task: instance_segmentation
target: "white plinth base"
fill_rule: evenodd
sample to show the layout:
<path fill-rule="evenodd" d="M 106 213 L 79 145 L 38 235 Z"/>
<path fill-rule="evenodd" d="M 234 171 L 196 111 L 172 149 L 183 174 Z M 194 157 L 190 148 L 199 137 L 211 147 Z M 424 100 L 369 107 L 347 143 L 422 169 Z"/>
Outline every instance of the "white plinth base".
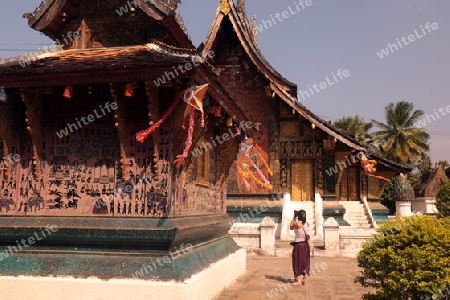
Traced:
<path fill-rule="evenodd" d="M 434 197 L 416 197 L 412 202 L 412 211 L 415 212 L 420 212 L 424 214 L 434 214 L 438 213 L 438 211 L 436 207 L 436 201 Z"/>
<path fill-rule="evenodd" d="M 47 277 L 34 277 L 24 276 L 14 277 L 0 276 L 0 285 L 2 289 L 0 298 L 6 300 L 28 300 L 32 299 L 63 300 L 146 300 L 154 299 L 159 300 L 165 299 L 188 300 L 194 299 L 203 300 L 209 300 L 214 298 L 226 287 L 230 285 L 241 275 L 245 274 L 246 264 L 246 252 L 244 248 L 239 250 L 225 258 L 211 265 L 206 269 L 181 283 L 171 282 L 161 282 L 132 279 L 113 279 L 105 281 L 95 278 L 84 279 Z"/>
<path fill-rule="evenodd" d="M 411 202 L 412 201 L 396 201 L 396 215 L 398 218 L 403 217 L 408 217 L 412 215 Z"/>

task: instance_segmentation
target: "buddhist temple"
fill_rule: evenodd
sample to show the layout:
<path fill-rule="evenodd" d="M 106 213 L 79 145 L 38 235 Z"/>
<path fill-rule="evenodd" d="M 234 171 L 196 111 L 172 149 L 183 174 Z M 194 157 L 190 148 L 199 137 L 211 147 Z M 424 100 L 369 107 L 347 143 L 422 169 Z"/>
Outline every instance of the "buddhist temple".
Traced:
<path fill-rule="evenodd" d="M 351 136 L 308 110 L 297 98 L 297 86 L 277 72 L 258 50 L 256 28 L 248 21 L 244 1 L 221 0 L 209 32 L 201 46 L 194 46 L 176 9 L 180 1 L 147 0 L 135 2 L 135 8 L 120 16 L 116 10 L 127 4 L 120 0 L 45 0 L 33 13 L 25 14 L 31 28 L 50 37 L 56 44 L 53 49 L 19 57 L 0 66 L 0 86 L 7 96 L 0 103 L 0 152 L 4 157 L 0 164 L 0 243 L 4 249 L 48 224 L 57 226 L 59 230 L 37 244 L 5 259 L 0 268 L 0 275 L 58 276 L 93 277 L 107 279 L 128 278 L 152 257 L 176 256 L 171 263 L 142 275 L 140 279 L 181 282 L 230 256 L 239 267 L 227 279 L 232 280 L 245 270 L 245 255 L 229 235 L 231 215 L 257 203 L 280 200 L 288 193 L 292 202 L 314 203 L 317 195 L 331 203 L 380 198 L 384 185 L 394 175 L 411 169 L 371 153 Z M 179 250 L 190 243 L 191 251 Z M 218 289 L 230 282 L 219 282 Z"/>

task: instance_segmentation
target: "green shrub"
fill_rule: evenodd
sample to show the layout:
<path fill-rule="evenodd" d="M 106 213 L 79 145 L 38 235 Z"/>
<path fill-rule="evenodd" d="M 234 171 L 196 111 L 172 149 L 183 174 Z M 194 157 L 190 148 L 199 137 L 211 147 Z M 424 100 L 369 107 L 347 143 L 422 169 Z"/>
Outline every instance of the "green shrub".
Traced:
<path fill-rule="evenodd" d="M 449 217 L 450 215 L 450 181 L 448 181 L 448 182 L 441 186 L 436 196 L 436 206 L 441 215 L 445 217 Z"/>
<path fill-rule="evenodd" d="M 450 282 L 450 220 L 446 218 L 438 219 L 428 216 L 415 215 L 414 216 L 383 223 L 377 230 L 377 234 L 366 242 L 357 257 L 358 265 L 363 268 L 362 275 L 357 277 L 355 281 L 365 287 L 375 288 L 376 294 L 366 294 L 362 299 L 395 300 L 422 299 L 433 296 L 436 286 L 448 286 Z"/>
<path fill-rule="evenodd" d="M 385 206 L 389 209 L 389 215 L 394 215 L 396 211 L 396 206 L 395 202 L 392 198 L 393 188 L 393 186 L 391 182 L 389 182 L 384 188 L 383 192 L 381 196 L 380 203 Z"/>

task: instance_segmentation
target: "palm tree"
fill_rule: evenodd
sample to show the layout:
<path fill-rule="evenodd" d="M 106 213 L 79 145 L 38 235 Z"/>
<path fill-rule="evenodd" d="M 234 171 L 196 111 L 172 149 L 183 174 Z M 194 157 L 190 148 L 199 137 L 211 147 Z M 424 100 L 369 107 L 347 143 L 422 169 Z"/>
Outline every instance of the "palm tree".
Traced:
<path fill-rule="evenodd" d="M 367 143 L 370 138 L 370 134 L 367 132 L 372 128 L 373 124 L 370 122 L 365 122 L 364 119 L 357 115 L 358 116 L 352 117 L 344 117 L 338 120 L 333 123 L 336 127 L 340 128 L 346 131 L 356 138 L 356 140 L 362 143 Z"/>
<path fill-rule="evenodd" d="M 420 174 L 423 174 L 431 169 L 432 162 L 431 159 L 430 155 L 427 153 L 425 153 L 417 163 L 415 167 L 419 170 Z"/>
<path fill-rule="evenodd" d="M 414 104 L 404 101 L 400 101 L 395 104 L 391 103 L 385 107 L 386 124 L 372 119 L 371 121 L 382 130 L 372 133 L 374 143 L 380 145 L 380 149 L 382 154 L 389 159 L 393 160 L 400 163 L 412 163 L 419 160 L 429 149 L 428 139 L 430 135 L 422 128 L 415 127 L 419 118 L 425 114 L 422 110 L 414 110 Z"/>

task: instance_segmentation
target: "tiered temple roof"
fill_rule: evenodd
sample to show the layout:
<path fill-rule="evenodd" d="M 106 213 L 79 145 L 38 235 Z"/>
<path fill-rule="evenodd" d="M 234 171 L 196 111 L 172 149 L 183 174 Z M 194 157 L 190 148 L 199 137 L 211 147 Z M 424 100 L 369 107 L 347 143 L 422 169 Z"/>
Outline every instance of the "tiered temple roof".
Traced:
<path fill-rule="evenodd" d="M 449 180 L 443 167 L 439 165 L 424 173 L 420 178 L 414 187 L 415 197 L 435 197 L 441 185 L 445 183 Z"/>
<path fill-rule="evenodd" d="M 268 80 L 271 90 L 300 115 L 333 138 L 354 149 L 362 151 L 367 149 L 367 146 L 360 143 L 352 136 L 348 133 L 316 115 L 304 106 L 297 97 L 297 85 L 289 81 L 274 69 L 266 59 L 258 48 L 255 40 L 256 38 L 249 23 L 245 13 L 245 0 L 239 0 L 237 6 L 233 5 L 233 0 L 222 0 L 216 12 L 216 16 L 212 24 L 211 29 L 201 47 L 203 55 L 214 49 L 220 39 L 220 31 L 227 19 L 231 22 L 234 31 L 245 52 L 259 72 Z M 371 157 L 375 159 L 382 165 L 396 170 L 400 172 L 408 172 L 412 170 L 410 166 L 400 164 L 387 159 L 375 154 L 371 154 Z"/>

